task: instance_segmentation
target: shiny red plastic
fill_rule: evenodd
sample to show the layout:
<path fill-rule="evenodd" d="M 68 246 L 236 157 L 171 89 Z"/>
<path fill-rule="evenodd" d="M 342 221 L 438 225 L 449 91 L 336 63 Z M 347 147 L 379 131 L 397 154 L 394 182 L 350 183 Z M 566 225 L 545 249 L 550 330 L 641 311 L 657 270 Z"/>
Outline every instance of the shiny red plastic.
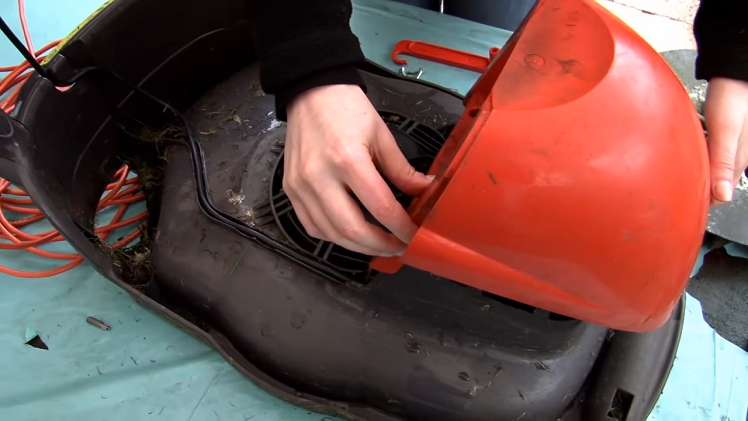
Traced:
<path fill-rule="evenodd" d="M 663 325 L 683 292 L 702 240 L 709 207 L 708 160 L 705 137 L 693 105 L 679 80 L 662 58 L 640 36 L 593 0 L 540 0 L 465 99 L 466 111 L 439 154 L 430 172 L 437 176 L 429 191 L 414 202 L 409 211 L 420 228 L 402 258 L 375 258 L 373 268 L 390 273 L 404 264 L 555 313 L 622 330 L 647 331 Z"/>
<path fill-rule="evenodd" d="M 420 41 L 406 40 L 400 40 L 392 50 L 391 55 L 393 62 L 403 65 L 407 65 L 407 60 L 399 57 L 402 55 L 407 55 L 463 69 L 482 73 L 486 70 L 490 62 L 500 51 L 498 47 L 492 47 L 489 51 L 489 56 L 483 56 L 438 45 Z"/>

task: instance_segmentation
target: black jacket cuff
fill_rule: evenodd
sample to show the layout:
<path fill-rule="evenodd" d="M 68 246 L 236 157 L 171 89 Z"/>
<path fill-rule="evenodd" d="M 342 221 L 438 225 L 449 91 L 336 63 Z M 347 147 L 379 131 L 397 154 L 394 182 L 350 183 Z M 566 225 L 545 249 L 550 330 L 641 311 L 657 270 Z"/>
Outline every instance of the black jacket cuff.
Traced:
<path fill-rule="evenodd" d="M 695 75 L 697 79 L 709 80 L 714 77 L 721 77 L 738 80 L 748 81 L 748 28 L 745 23 L 748 18 L 748 0 L 701 0 L 694 21 L 693 30 L 698 52 Z"/>
<path fill-rule="evenodd" d="M 720 77 L 744 81 L 748 81 L 748 45 L 703 44 L 699 48 L 698 56 L 696 60 L 696 79 L 709 80 L 714 77 Z"/>

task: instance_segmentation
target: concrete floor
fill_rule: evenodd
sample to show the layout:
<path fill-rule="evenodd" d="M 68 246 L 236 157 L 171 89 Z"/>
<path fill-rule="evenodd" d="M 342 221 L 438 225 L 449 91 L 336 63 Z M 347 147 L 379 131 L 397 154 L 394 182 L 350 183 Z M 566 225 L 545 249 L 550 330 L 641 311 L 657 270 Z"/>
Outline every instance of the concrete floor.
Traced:
<path fill-rule="evenodd" d="M 698 0 L 596 0 L 602 5 L 611 11 L 635 30 L 658 51 L 664 51 L 686 49 L 695 49 L 695 43 L 692 32 L 692 23 L 699 4 Z"/>

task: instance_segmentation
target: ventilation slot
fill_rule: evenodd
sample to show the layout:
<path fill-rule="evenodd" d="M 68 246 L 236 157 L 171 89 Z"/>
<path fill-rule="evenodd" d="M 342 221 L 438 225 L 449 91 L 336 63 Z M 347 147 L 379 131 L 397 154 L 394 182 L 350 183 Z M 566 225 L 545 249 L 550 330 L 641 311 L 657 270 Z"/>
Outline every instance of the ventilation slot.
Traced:
<path fill-rule="evenodd" d="M 617 389 L 610 406 L 607 415 L 609 420 L 620 421 L 627 421 L 630 410 L 633 403 L 634 397 L 633 395 L 623 390 Z"/>

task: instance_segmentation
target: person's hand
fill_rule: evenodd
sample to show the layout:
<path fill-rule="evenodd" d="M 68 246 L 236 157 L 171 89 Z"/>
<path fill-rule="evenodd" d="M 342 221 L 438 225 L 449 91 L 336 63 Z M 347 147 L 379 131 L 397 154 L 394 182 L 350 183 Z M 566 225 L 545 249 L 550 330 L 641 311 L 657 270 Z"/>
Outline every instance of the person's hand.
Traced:
<path fill-rule="evenodd" d="M 713 78 L 709 81 L 705 105 L 705 114 L 709 138 L 708 143 L 710 159 L 711 187 L 711 205 L 717 205 L 731 201 L 735 187 L 748 164 L 748 82 L 724 78 Z"/>
<path fill-rule="evenodd" d="M 431 178 L 415 171 L 399 149 L 394 138 L 360 87 L 351 85 L 333 85 L 315 88 L 299 95 L 288 107 L 288 128 L 286 137 L 283 187 L 307 233 L 315 238 L 332 242 L 348 249 L 370 255 L 389 256 L 401 254 L 416 232 L 417 227 L 396 199 L 377 169 L 404 193 L 415 196 L 421 194 L 430 184 Z M 388 233 L 365 220 L 362 212 L 348 192 L 353 193 L 373 216 L 393 234 Z"/>

